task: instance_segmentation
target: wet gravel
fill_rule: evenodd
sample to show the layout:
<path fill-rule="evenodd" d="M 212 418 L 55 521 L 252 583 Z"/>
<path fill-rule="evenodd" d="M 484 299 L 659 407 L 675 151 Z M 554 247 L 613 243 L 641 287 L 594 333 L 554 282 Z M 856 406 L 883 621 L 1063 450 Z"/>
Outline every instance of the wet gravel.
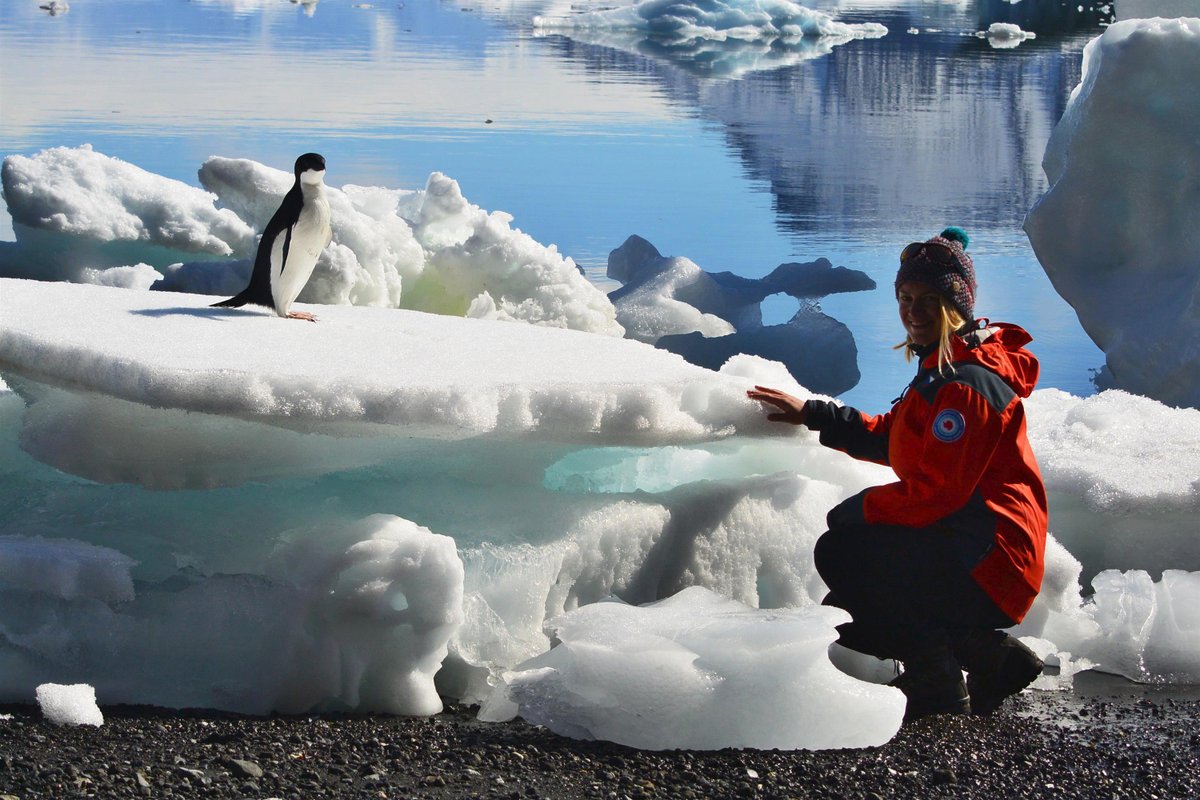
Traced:
<path fill-rule="evenodd" d="M 333 715 L 265 718 L 135 707 L 108 707 L 103 727 L 55 727 L 33 706 L 4 707 L 11 719 L 0 719 L 0 798 L 304 798 L 894 798 L 1200 798 L 1200 696 L 1169 690 L 1110 688 L 1103 682 L 1068 693 L 1030 692 L 1012 700 L 992 718 L 935 717 L 907 727 L 884 747 L 841 751 L 639 751 L 612 744 L 569 740 L 522 722 L 487 724 L 475 721 L 472 709 L 452 705 L 434 718 Z"/>

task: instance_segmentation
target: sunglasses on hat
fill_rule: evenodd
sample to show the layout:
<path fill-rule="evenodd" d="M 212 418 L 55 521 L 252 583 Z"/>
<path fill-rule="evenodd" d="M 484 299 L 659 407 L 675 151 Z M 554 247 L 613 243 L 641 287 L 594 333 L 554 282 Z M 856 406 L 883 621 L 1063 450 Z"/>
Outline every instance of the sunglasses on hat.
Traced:
<path fill-rule="evenodd" d="M 957 257 L 950 247 L 934 242 L 914 242 L 909 244 L 901 251 L 899 263 L 903 264 L 908 261 L 923 257 L 933 263 L 948 266 L 955 266 L 959 263 Z"/>

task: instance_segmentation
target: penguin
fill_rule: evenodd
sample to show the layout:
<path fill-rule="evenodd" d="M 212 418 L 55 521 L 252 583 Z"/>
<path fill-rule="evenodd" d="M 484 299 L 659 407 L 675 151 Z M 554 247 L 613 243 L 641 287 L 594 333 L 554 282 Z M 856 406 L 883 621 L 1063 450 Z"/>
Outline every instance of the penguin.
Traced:
<path fill-rule="evenodd" d="M 325 159 L 318 153 L 306 153 L 297 158 L 294 168 L 295 181 L 265 228 L 259 243 L 249 285 L 235 297 L 213 304 L 213 307 L 239 307 L 250 303 L 273 308 L 280 317 L 316 322 L 316 317 L 312 313 L 291 311 L 290 307 L 309 279 L 319 256 L 332 239 L 330 209 L 323 181 L 326 166 Z"/>

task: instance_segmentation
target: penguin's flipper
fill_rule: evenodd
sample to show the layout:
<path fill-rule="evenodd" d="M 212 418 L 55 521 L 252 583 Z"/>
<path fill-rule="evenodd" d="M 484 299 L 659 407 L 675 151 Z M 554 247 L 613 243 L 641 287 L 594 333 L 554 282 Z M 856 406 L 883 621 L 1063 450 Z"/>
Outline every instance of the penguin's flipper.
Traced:
<path fill-rule="evenodd" d="M 287 227 L 284 233 L 284 239 L 282 249 L 280 267 L 280 274 L 282 275 L 287 266 L 292 235 L 295 225 L 294 223 Z"/>

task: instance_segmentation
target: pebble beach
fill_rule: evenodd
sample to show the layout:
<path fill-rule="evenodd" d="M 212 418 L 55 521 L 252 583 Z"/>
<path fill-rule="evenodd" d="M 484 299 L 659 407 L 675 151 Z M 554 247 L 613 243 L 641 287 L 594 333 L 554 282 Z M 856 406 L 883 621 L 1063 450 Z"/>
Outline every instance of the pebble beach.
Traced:
<path fill-rule="evenodd" d="M 437 716 L 420 718 L 356 715 L 245 717 L 209 711 L 180 711 L 143 707 L 106 707 L 103 726 L 54 726 L 32 705 L 5 706 L 0 721 L 0 800 L 48 798 L 324 798 L 603 798 L 995 798 L 1200 798 L 1200 690 L 1145 686 L 1081 674 L 1072 692 L 1024 692 L 990 717 L 932 717 L 905 727 L 888 744 L 877 748 L 818 751 L 731 750 L 713 751 L 641 751 L 610 743 L 568 739 L 518 720 L 502 724 L 477 722 L 474 708 L 450 704 Z"/>

